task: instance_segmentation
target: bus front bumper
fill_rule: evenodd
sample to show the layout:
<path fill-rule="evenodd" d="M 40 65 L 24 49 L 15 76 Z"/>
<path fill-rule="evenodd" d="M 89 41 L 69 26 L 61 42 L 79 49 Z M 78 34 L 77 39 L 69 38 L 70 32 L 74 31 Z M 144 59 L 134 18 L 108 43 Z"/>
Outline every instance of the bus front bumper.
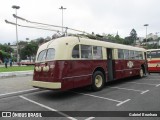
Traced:
<path fill-rule="evenodd" d="M 48 82 L 36 81 L 32 81 L 31 84 L 33 87 L 36 87 L 50 89 L 60 89 L 61 87 L 61 83 L 59 82 Z"/>

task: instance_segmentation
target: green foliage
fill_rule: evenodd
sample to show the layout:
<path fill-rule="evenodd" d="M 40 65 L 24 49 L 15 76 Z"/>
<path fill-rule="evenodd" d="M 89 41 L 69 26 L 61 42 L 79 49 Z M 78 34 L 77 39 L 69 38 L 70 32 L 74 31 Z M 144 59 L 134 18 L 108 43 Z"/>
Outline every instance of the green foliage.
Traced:
<path fill-rule="evenodd" d="M 10 53 L 14 51 L 11 47 L 6 44 L 2 45 L 1 43 L 0 45 L 0 50 L 4 51 L 5 52 Z"/>
<path fill-rule="evenodd" d="M 27 57 L 35 56 L 38 49 L 38 43 L 31 41 L 33 42 L 31 42 L 23 47 L 20 52 L 20 55 L 21 59 L 27 59 Z"/>
<path fill-rule="evenodd" d="M 137 38 L 137 34 L 135 29 L 132 29 L 130 33 L 130 36 L 126 37 L 125 38 L 124 44 L 129 45 L 135 45 L 135 42 Z"/>
<path fill-rule="evenodd" d="M 3 62 L 4 58 L 8 58 L 11 57 L 10 54 L 1 50 L 0 51 L 0 58 Z"/>
<path fill-rule="evenodd" d="M 157 46 L 157 44 L 146 44 L 148 45 L 144 47 L 147 49 L 156 49 L 160 48 L 160 46 Z"/>
<path fill-rule="evenodd" d="M 121 44 L 124 44 L 124 39 L 119 36 L 118 34 L 115 36 L 114 36 L 111 34 L 104 34 L 104 36 L 103 36 L 106 40 L 107 41 Z"/>
<path fill-rule="evenodd" d="M 128 45 L 132 45 L 134 41 L 132 39 L 129 35 L 128 37 L 125 37 L 124 44 Z"/>
<path fill-rule="evenodd" d="M 41 44 L 45 42 L 45 39 L 41 37 L 39 38 L 37 38 L 36 41 L 38 44 Z"/>
<path fill-rule="evenodd" d="M 116 43 L 123 44 L 124 44 L 124 39 L 123 38 L 119 38 L 121 37 L 117 34 L 115 37 L 115 39 Z"/>
<path fill-rule="evenodd" d="M 19 71 L 23 71 L 34 70 L 34 66 L 13 66 L 11 67 L 7 67 L 9 68 L 2 67 L 0 68 L 0 72 L 6 72 Z"/>

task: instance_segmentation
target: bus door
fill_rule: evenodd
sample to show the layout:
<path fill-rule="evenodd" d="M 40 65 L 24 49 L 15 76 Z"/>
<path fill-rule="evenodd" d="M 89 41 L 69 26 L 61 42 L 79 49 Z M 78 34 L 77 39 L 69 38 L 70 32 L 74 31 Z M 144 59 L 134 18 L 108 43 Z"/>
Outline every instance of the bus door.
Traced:
<path fill-rule="evenodd" d="M 113 60 L 112 49 L 111 48 L 107 48 L 107 62 L 108 76 L 108 80 L 113 80 L 114 79 L 113 76 Z"/>
<path fill-rule="evenodd" d="M 148 70 L 148 65 L 147 54 L 148 53 L 144 52 L 144 57 L 146 61 L 145 66 L 145 76 L 147 74 Z"/>

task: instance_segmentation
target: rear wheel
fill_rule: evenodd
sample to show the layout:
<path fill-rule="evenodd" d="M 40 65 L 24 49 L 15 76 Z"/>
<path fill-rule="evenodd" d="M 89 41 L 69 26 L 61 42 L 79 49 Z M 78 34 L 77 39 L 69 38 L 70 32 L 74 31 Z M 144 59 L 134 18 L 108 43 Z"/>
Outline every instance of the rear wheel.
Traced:
<path fill-rule="evenodd" d="M 104 85 L 104 76 L 102 72 L 101 71 L 97 71 L 95 72 L 94 72 L 92 80 L 92 88 L 94 91 L 98 91 L 102 89 Z"/>

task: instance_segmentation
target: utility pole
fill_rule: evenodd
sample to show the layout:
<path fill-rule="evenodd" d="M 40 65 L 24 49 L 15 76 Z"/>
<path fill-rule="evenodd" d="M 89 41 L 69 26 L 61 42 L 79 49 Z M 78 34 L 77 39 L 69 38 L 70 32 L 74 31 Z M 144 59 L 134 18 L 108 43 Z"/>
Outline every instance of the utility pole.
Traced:
<path fill-rule="evenodd" d="M 17 48 L 17 62 L 19 62 L 19 51 L 18 48 L 19 50 L 18 40 L 18 36 L 17 23 L 17 17 L 16 19 L 16 36 Z M 21 7 L 14 5 L 11 7 L 16 10 L 15 11 L 16 15 L 17 15 L 17 9 L 19 9 Z"/>
<path fill-rule="evenodd" d="M 144 25 L 146 28 L 146 48 L 147 46 L 147 26 L 149 26 L 149 24 L 144 24 Z"/>
<path fill-rule="evenodd" d="M 65 8 L 62 6 L 58 9 L 62 10 L 62 35 L 63 33 L 63 10 L 68 9 L 66 8 Z"/>

